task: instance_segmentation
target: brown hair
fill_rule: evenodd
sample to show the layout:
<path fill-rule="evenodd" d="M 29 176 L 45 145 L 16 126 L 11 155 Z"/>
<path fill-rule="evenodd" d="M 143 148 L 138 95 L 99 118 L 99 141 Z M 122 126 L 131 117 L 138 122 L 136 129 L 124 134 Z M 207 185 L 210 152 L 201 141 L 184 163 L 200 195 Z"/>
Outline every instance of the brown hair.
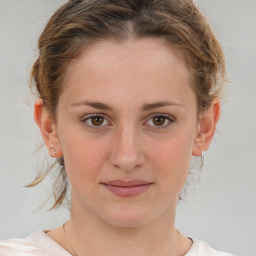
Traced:
<path fill-rule="evenodd" d="M 199 113 L 207 109 L 214 98 L 219 97 L 226 77 L 225 60 L 221 46 L 205 16 L 196 6 L 192 0 L 74 0 L 70 0 L 60 7 L 49 20 L 38 42 L 39 55 L 34 63 L 31 74 L 31 86 L 43 100 L 46 107 L 52 118 L 56 120 L 56 108 L 64 83 L 65 76 L 69 65 L 81 52 L 86 47 L 101 39 L 124 40 L 129 38 L 156 37 L 161 38 L 184 54 L 188 68 L 193 76 L 193 86 L 197 99 Z M 60 175 L 63 181 L 55 180 L 54 191 L 55 202 L 52 208 L 61 205 L 66 193 L 67 183 L 63 158 L 57 160 L 61 166 Z M 46 174 L 40 174 L 29 186 L 35 186 L 43 180 Z M 50 167 L 46 172 L 50 171 Z"/>

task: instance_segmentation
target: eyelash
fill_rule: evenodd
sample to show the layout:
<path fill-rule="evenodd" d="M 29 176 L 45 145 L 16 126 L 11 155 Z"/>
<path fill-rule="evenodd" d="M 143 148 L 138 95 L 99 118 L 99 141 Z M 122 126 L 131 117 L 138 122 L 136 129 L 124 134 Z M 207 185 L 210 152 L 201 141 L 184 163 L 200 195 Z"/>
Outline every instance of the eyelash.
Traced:
<path fill-rule="evenodd" d="M 147 122 L 151 120 L 152 120 L 153 123 L 153 118 L 156 117 L 163 117 L 165 119 L 164 124 L 165 125 L 160 126 L 154 125 L 154 124 L 152 125 L 158 129 L 164 129 L 170 126 L 172 122 L 173 124 L 174 120 L 175 119 L 170 116 L 171 115 L 162 114 L 158 113 L 160 114 L 155 114 L 151 115 L 151 116 L 148 120 Z M 168 121 L 166 125 L 166 120 Z"/>
<path fill-rule="evenodd" d="M 92 119 L 94 117 L 101 117 L 105 120 L 107 119 L 101 114 L 91 114 L 93 115 L 88 115 L 84 117 L 81 121 L 87 125 L 85 126 L 89 127 L 91 129 L 99 129 L 103 127 L 104 126 L 95 126 L 86 124 L 86 123 L 86 121 Z"/>
<path fill-rule="evenodd" d="M 166 124 L 163 126 L 159 126 L 155 125 L 156 128 L 159 129 L 164 129 L 170 126 L 175 120 L 171 116 L 164 114 L 153 114 L 155 115 L 151 115 L 151 116 L 148 120 L 148 121 L 155 117 L 164 117 L 165 119 L 165 120 L 164 124 L 168 119 L 168 124 Z M 87 124 L 86 122 L 94 117 L 100 117 L 104 119 L 103 124 L 105 120 L 108 120 L 101 114 L 91 114 L 93 115 L 88 115 L 82 118 L 84 119 L 80 120 L 87 125 L 90 129 L 100 129 L 105 126 L 95 126 L 92 124 Z"/>

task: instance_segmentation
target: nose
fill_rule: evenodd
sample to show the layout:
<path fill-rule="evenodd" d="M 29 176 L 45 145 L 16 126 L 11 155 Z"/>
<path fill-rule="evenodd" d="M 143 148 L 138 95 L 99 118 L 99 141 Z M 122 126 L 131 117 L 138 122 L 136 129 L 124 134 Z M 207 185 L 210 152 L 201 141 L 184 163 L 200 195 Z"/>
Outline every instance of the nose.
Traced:
<path fill-rule="evenodd" d="M 135 169 L 144 164 L 145 160 L 145 156 L 141 147 L 139 136 L 139 131 L 138 131 L 134 128 L 129 127 L 131 128 L 126 127 L 126 128 L 117 130 L 113 136 L 114 137 L 112 141 L 113 143 L 111 146 L 111 153 L 110 160 L 112 165 L 117 169 L 128 172 L 135 170 Z"/>

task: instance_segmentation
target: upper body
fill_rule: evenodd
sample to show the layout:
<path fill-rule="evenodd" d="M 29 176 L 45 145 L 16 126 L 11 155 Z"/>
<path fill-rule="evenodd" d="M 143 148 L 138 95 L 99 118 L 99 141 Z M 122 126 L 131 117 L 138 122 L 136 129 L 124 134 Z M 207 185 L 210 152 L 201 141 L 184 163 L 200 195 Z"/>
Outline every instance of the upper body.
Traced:
<path fill-rule="evenodd" d="M 38 231 L 31 234 L 23 239 L 15 239 L 0 241 L 0 256 L 57 256 L 55 255 L 62 256 L 70 256 L 71 254 L 69 253 L 62 247 L 47 235 L 45 231 Z M 192 239 L 193 241 L 192 247 L 190 249 L 184 256 L 233 256 L 227 253 L 215 250 L 205 243 L 201 241 L 196 239 Z"/>
<path fill-rule="evenodd" d="M 34 107 L 34 117 L 50 156 L 56 160 L 58 170 L 50 167 L 32 183 L 32 187 L 41 182 L 50 170 L 57 172 L 54 190 L 55 206 L 61 205 L 67 191 L 68 183 L 71 187 L 71 208 L 70 217 L 65 226 L 49 231 L 46 235 L 41 231 L 22 241 L 44 250 L 55 250 L 74 255 L 135 256 L 223 255 L 201 242 L 189 239 L 176 230 L 175 225 L 176 206 L 189 174 L 192 156 L 203 159 L 203 152 L 208 149 L 215 132 L 220 113 L 220 94 L 225 77 L 225 63 L 222 49 L 205 17 L 191 0 L 147 0 L 143 1 L 131 0 L 69 0 L 53 14 L 38 41 L 39 54 L 32 68 L 32 80 L 37 96 Z M 22 247 L 16 244 L 17 248 L 22 251 Z"/>

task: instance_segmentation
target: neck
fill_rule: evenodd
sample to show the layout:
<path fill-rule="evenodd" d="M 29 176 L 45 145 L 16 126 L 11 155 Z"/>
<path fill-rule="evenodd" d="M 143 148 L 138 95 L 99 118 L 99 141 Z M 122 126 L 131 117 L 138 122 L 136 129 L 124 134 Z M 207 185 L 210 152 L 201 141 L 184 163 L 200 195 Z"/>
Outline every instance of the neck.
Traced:
<path fill-rule="evenodd" d="M 167 211 L 158 218 L 151 222 L 138 227 L 114 227 L 99 219 L 93 214 L 88 213 L 81 215 L 81 212 L 74 208 L 71 211 L 71 216 L 69 220 L 66 224 L 66 230 L 68 234 L 70 242 L 78 255 L 89 255 L 94 256 L 103 255 L 107 256 L 120 255 L 124 256 L 128 255 L 139 256 L 160 256 L 171 256 L 184 255 L 188 250 L 191 245 L 184 236 L 183 236 L 174 228 L 174 222 L 175 212 L 171 211 Z"/>

